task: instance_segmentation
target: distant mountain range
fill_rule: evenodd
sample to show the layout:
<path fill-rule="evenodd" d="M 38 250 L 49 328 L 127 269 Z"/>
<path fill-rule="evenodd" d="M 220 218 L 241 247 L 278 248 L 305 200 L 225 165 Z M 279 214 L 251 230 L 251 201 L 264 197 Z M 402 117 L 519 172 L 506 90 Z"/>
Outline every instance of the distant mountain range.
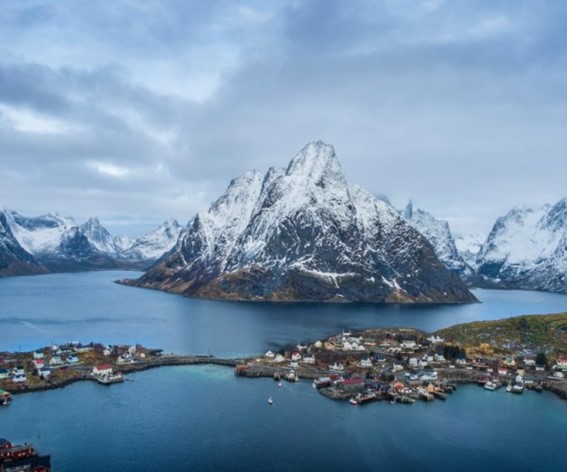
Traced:
<path fill-rule="evenodd" d="M 567 198 L 535 210 L 521 205 L 498 219 L 489 235 L 453 235 L 448 223 L 409 203 L 401 212 L 394 209 L 386 197 L 376 197 L 358 187 L 348 185 L 332 146 L 319 142 L 308 144 L 284 169 L 269 169 L 267 173 L 251 172 L 232 181 L 224 194 L 205 212 L 197 214 L 184 229 L 174 220 L 168 220 L 153 231 L 136 239 L 113 237 L 94 217 L 79 226 L 72 218 L 51 214 L 30 218 L 8 210 L 0 211 L 0 276 L 101 269 L 150 269 L 143 277 L 127 284 L 156 288 L 192 296 L 241 300 L 289 300 L 401 302 L 461 302 L 475 299 L 462 284 L 475 287 L 539 290 L 567 293 Z"/>
<path fill-rule="evenodd" d="M 461 280 L 440 262 L 428 241 L 388 204 L 360 188 L 348 185 L 332 146 L 316 141 L 308 145 L 293 158 L 286 169 L 269 169 L 267 173 L 251 172 L 232 181 L 226 191 L 206 212 L 198 214 L 182 236 L 175 249 L 139 279 L 127 283 L 138 286 L 155 288 L 197 297 L 262 301 L 360 301 L 383 302 L 470 302 L 476 300 Z"/>
<path fill-rule="evenodd" d="M 471 286 L 494 288 L 537 290 L 567 293 L 567 197 L 552 205 L 546 205 L 537 209 L 520 206 L 513 209 L 504 216 L 498 218 L 488 236 L 484 239 L 477 235 L 466 235 L 453 238 L 447 222 L 437 219 L 423 210 L 413 210 L 411 204 L 400 213 L 429 240 L 438 256 L 448 268 L 456 273 Z"/>
<path fill-rule="evenodd" d="M 0 275 L 20 275 L 52 272 L 115 269 L 145 269 L 174 246 L 181 231 L 181 226 L 174 220 L 169 220 L 153 231 L 135 240 L 125 238 L 113 237 L 100 223 L 97 218 L 91 218 L 85 223 L 79 226 L 71 217 L 62 217 L 56 214 L 49 214 L 37 217 L 25 217 L 14 211 L 4 210 L 0 212 Z"/>

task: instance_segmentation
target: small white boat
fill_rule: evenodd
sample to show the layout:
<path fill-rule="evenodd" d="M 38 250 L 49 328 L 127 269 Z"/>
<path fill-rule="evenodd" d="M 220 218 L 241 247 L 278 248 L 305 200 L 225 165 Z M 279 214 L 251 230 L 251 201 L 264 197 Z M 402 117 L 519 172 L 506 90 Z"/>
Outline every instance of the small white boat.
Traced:
<path fill-rule="evenodd" d="M 273 405 L 273 400 L 271 396 L 268 398 L 268 403 L 269 405 Z"/>
<path fill-rule="evenodd" d="M 485 385 L 484 384 L 484 389 L 491 391 L 495 391 L 497 388 L 498 387 L 497 384 L 491 381 L 487 381 Z"/>
<path fill-rule="evenodd" d="M 282 388 L 280 387 L 282 387 L 282 383 L 280 382 L 278 383 L 278 387 Z"/>
<path fill-rule="evenodd" d="M 349 403 L 354 406 L 358 405 L 358 404 L 357 400 L 353 397 L 352 396 L 349 400 Z"/>

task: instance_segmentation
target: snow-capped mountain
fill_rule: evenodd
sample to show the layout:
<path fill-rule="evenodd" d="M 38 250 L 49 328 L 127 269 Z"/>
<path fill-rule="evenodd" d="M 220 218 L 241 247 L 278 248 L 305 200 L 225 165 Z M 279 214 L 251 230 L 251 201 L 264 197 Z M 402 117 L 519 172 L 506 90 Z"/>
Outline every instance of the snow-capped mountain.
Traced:
<path fill-rule="evenodd" d="M 31 254 L 38 255 L 56 251 L 65 233 L 77 225 L 71 217 L 61 217 L 56 213 L 52 213 L 36 217 L 25 217 L 13 211 L 6 211 L 8 222 L 14 235 L 22 247 Z"/>
<path fill-rule="evenodd" d="M 524 206 L 518 207 L 498 219 L 477 257 L 478 273 L 487 280 L 503 287 L 553 291 L 567 293 L 567 197 L 552 206 L 548 205 L 538 209 L 531 209 Z"/>
<path fill-rule="evenodd" d="M 38 274 L 46 271 L 35 260 L 33 256 L 23 248 L 14 236 L 8 221 L 9 217 L 8 213 L 4 211 L 0 211 L 0 276 Z"/>
<path fill-rule="evenodd" d="M 457 274 L 463 281 L 468 281 L 474 274 L 473 270 L 460 255 L 452 235 L 448 222 L 436 218 L 431 214 L 421 209 L 414 209 L 411 200 L 402 212 L 403 217 L 429 241 L 433 247 L 437 256 L 445 265 L 449 269 Z"/>
<path fill-rule="evenodd" d="M 247 300 L 295 301 L 299 300 L 401 302 L 468 302 L 476 300 L 456 275 L 446 269 L 436 256 L 430 244 L 389 205 L 357 187 L 348 186 L 333 148 L 320 142 L 309 144 L 292 159 L 287 169 L 270 169 L 265 175 L 253 171 L 232 181 L 224 194 L 205 212 L 197 215 L 172 251 L 140 279 L 126 283 L 200 297 Z"/>
<path fill-rule="evenodd" d="M 118 254 L 121 250 L 121 240 L 113 237 L 99 222 L 98 218 L 90 217 L 84 224 L 80 226 L 80 230 L 94 247 L 100 252 L 110 254 Z"/>
<path fill-rule="evenodd" d="M 175 245 L 179 232 L 179 225 L 174 221 L 169 221 L 150 233 L 135 240 L 122 237 L 114 237 L 102 226 L 97 218 L 92 217 L 80 226 L 71 217 L 62 217 L 56 214 L 49 214 L 37 217 L 25 217 L 13 211 L 4 211 L 7 226 L 15 241 L 40 264 L 52 272 L 103 269 L 145 269 Z"/>
<path fill-rule="evenodd" d="M 476 270 L 476 258 L 486 238 L 483 235 L 476 233 L 470 234 L 455 234 L 453 235 L 456 248 L 464 261 L 474 270 Z"/>
<path fill-rule="evenodd" d="M 171 250 L 177 241 L 182 228 L 177 221 L 173 219 L 169 219 L 154 230 L 138 238 L 122 251 L 120 257 L 127 260 L 154 262 L 158 259 L 170 250 Z"/>

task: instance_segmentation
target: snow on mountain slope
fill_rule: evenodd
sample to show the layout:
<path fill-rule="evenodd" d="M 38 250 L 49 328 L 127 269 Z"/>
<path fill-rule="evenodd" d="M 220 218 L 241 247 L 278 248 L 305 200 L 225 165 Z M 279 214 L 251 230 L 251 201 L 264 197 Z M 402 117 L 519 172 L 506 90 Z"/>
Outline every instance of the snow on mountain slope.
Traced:
<path fill-rule="evenodd" d="M 486 238 L 482 235 L 477 233 L 473 234 L 461 234 L 454 235 L 454 239 L 456 247 L 460 255 L 467 264 L 476 271 L 476 258 Z"/>
<path fill-rule="evenodd" d="M 98 269 L 131 268 L 140 269 L 148 266 L 174 246 L 180 231 L 179 225 L 173 220 L 166 223 L 152 232 L 133 241 L 128 238 L 113 237 L 100 223 L 97 218 L 92 217 L 79 227 L 71 217 L 61 217 L 56 214 L 49 214 L 37 217 L 25 217 L 13 211 L 4 211 L 6 222 L 17 243 L 40 263 L 52 271 L 68 271 Z"/>
<path fill-rule="evenodd" d="M 478 273 L 486 279 L 506 287 L 528 289 L 557 291 L 567 293 L 567 199 L 563 199 L 552 206 L 547 205 L 538 209 L 531 209 L 524 206 L 518 207 L 498 219 L 477 257 Z"/>
<path fill-rule="evenodd" d="M 425 239 L 399 216 L 393 208 L 359 188 L 348 186 L 333 148 L 321 142 L 307 144 L 291 161 L 286 169 L 270 169 L 264 176 L 257 172 L 251 172 L 231 182 L 226 192 L 205 212 L 197 215 L 172 251 L 140 279 L 128 283 L 201 297 L 248 300 L 406 301 L 474 301 L 473 297 L 457 277 L 444 268 Z"/>
<path fill-rule="evenodd" d="M 71 217 L 61 217 L 56 213 L 52 213 L 36 217 L 25 217 L 13 211 L 7 212 L 8 220 L 13 233 L 21 246 L 30 254 L 37 255 L 56 251 L 63 237 L 63 235 L 77 225 Z"/>
<path fill-rule="evenodd" d="M 158 259 L 171 249 L 176 243 L 182 229 L 178 222 L 173 219 L 169 219 L 154 230 L 138 238 L 129 245 L 120 255 L 121 258 L 139 261 L 154 261 Z"/>
<path fill-rule="evenodd" d="M 23 275 L 35 274 L 45 272 L 45 269 L 38 264 L 30 253 L 25 250 L 18 242 L 14 236 L 9 223 L 10 215 L 8 211 L 0 211 L 0 276 Z"/>
<path fill-rule="evenodd" d="M 80 230 L 95 248 L 101 252 L 109 254 L 115 254 L 120 251 L 119 245 L 117 247 L 116 239 L 102 226 L 97 218 L 91 217 L 84 224 L 80 226 Z"/>
<path fill-rule="evenodd" d="M 446 267 L 460 276 L 463 280 L 467 280 L 472 276 L 474 271 L 463 259 L 458 251 L 449 226 L 447 222 L 436 218 L 429 213 L 421 209 L 414 209 L 411 200 L 403 211 L 404 218 L 422 234 L 424 235 L 434 248 L 436 254 Z"/>

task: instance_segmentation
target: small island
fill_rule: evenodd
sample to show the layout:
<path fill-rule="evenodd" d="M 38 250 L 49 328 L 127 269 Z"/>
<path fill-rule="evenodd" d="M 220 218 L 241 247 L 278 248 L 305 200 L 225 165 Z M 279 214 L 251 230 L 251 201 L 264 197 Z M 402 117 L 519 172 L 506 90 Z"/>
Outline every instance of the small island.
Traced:
<path fill-rule="evenodd" d="M 310 343 L 302 343 L 257 357 L 244 359 L 223 359 L 212 356 L 164 354 L 162 350 L 128 345 L 106 346 L 94 343 L 86 345 L 75 343 L 47 347 L 28 353 L 0 353 L 0 399 L 2 404 L 9 404 L 13 394 L 63 387 L 77 381 L 94 381 L 104 385 L 122 382 L 125 374 L 157 367 L 176 365 L 214 364 L 234 367 L 236 375 L 243 377 L 270 377 L 279 382 L 309 379 L 323 396 L 358 404 L 380 400 L 410 404 L 417 400 L 446 399 L 461 383 L 476 383 L 491 391 L 505 386 L 510 393 L 521 394 L 526 390 L 540 391 L 549 390 L 566 400 L 567 390 L 567 313 L 549 315 L 530 315 L 494 321 L 467 323 L 428 333 L 412 328 L 391 328 L 371 329 L 354 332 L 347 331 Z"/>

